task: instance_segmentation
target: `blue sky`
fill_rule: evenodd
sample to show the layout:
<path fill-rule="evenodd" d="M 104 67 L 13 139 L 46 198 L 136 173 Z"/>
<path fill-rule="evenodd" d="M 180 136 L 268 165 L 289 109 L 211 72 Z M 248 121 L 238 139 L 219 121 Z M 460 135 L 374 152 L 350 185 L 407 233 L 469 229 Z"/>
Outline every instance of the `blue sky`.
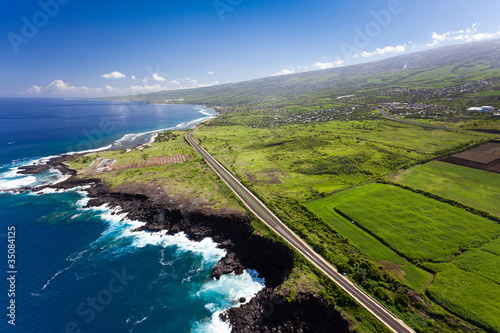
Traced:
<path fill-rule="evenodd" d="M 25 1 L 2 1 L 0 15 L 0 96 L 51 97 L 80 97 L 109 96 L 195 87 L 241 81 L 269 76 L 343 66 L 380 59 L 439 46 L 500 37 L 500 2 L 496 0 L 461 1 L 457 0 L 352 0 L 330 1 L 280 0 L 202 0 L 164 1 L 153 0 L 131 1 L 23 0 Z"/>

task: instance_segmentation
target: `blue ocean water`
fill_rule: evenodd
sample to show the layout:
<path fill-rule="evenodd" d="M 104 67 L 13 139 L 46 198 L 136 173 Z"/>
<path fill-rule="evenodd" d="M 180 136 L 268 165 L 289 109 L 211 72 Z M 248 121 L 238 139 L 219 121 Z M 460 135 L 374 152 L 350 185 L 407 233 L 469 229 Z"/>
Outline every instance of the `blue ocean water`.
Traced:
<path fill-rule="evenodd" d="M 258 273 L 250 270 L 241 276 L 225 275 L 218 281 L 210 279 L 211 269 L 225 253 L 210 238 L 198 243 L 190 241 L 184 234 L 168 235 L 162 233 L 130 232 L 144 223 L 130 220 L 118 209 L 113 211 L 105 206 L 84 210 L 87 199 L 85 187 L 64 191 L 46 190 L 42 192 L 17 194 L 7 191 L 10 189 L 53 182 L 62 176 L 57 172 L 49 171 L 35 177 L 17 174 L 18 166 L 34 163 L 46 157 L 73 151 L 94 150 L 110 146 L 117 149 L 149 141 L 152 132 L 172 128 L 187 128 L 202 120 L 213 116 L 215 112 L 203 106 L 171 105 L 150 105 L 142 103 L 127 103 L 59 100 L 55 99 L 0 99 L 0 190 L 5 192 L 0 193 L 0 248 L 3 268 L 0 272 L 0 292 L 3 312 L 0 322 L 1 332 L 230 332 L 230 326 L 217 318 L 220 312 L 237 305 L 239 297 L 249 298 L 263 287 L 264 282 L 258 278 Z M 8 295 L 10 287 L 7 261 L 8 247 L 7 228 L 15 226 L 15 295 Z M 9 324 L 8 305 L 15 299 L 15 326 Z"/>

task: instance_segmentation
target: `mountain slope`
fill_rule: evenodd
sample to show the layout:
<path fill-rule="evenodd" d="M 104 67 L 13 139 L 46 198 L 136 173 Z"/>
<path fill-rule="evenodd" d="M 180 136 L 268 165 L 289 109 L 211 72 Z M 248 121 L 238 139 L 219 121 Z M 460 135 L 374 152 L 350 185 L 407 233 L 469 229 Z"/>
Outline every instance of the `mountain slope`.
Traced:
<path fill-rule="evenodd" d="M 316 96 L 349 94 L 358 91 L 367 91 L 390 87 L 403 87 L 412 88 L 416 86 L 432 88 L 462 84 L 468 81 L 486 78 L 500 77 L 500 40 L 489 41 L 442 47 L 427 51 L 403 55 L 384 60 L 363 64 L 345 67 L 264 78 L 248 81 L 194 89 L 167 91 L 115 98 L 114 99 L 159 103 L 174 99 L 184 99 L 183 103 L 226 105 L 239 105 L 304 95 Z"/>

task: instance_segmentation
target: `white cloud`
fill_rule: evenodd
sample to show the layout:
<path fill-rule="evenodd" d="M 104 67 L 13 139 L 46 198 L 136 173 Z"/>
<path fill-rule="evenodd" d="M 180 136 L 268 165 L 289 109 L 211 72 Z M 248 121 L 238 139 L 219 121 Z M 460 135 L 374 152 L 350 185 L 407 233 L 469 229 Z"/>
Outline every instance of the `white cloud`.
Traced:
<path fill-rule="evenodd" d="M 45 96 L 76 97 L 91 97 L 98 96 L 121 95 L 125 95 L 160 91 L 169 89 L 169 87 L 158 84 L 152 85 L 133 85 L 128 87 L 120 88 L 114 87 L 107 85 L 103 88 L 90 88 L 86 86 L 73 86 L 61 80 L 56 80 L 43 87 L 35 85 L 21 92 L 22 95 L 41 95 Z"/>
<path fill-rule="evenodd" d="M 406 44 L 402 45 L 394 46 L 387 46 L 383 48 L 376 48 L 376 50 L 372 52 L 368 52 L 364 51 L 359 54 L 356 54 L 351 57 L 356 58 L 360 56 L 365 58 L 377 55 L 384 55 L 390 53 L 404 53 L 406 50 Z"/>
<path fill-rule="evenodd" d="M 143 83 L 146 83 L 151 80 L 158 82 L 164 82 L 168 80 L 164 77 L 160 76 L 156 73 L 155 73 L 150 77 L 144 77 L 142 80 Z"/>
<path fill-rule="evenodd" d="M 214 73 L 213 71 L 210 71 L 206 74 L 211 75 L 215 74 Z"/>
<path fill-rule="evenodd" d="M 134 80 L 136 80 L 136 79 L 135 75 L 133 75 L 130 77 Z"/>
<path fill-rule="evenodd" d="M 277 73 L 270 75 L 272 76 L 287 75 L 292 74 L 294 73 L 294 69 L 288 70 L 290 69 L 283 69 L 283 70 Z"/>
<path fill-rule="evenodd" d="M 214 81 L 214 82 L 207 84 L 199 84 L 193 87 L 194 88 L 198 88 L 207 87 L 217 85 L 220 83 L 218 81 Z"/>
<path fill-rule="evenodd" d="M 126 78 L 126 75 L 123 74 L 117 71 L 114 71 L 114 72 L 107 74 L 102 75 L 101 77 L 104 78 L 111 79 L 115 79 Z"/>
<path fill-rule="evenodd" d="M 219 84 L 218 80 L 207 84 L 198 84 L 188 87 L 182 86 L 178 80 L 172 80 L 167 83 L 159 83 L 139 85 L 134 85 L 123 87 L 115 87 L 108 85 L 102 88 L 90 88 L 86 86 L 73 86 L 61 80 L 56 80 L 45 86 L 34 85 L 20 92 L 21 95 L 51 96 L 66 97 L 93 97 L 108 96 L 129 95 L 156 92 L 164 90 L 172 90 L 198 88 L 211 86 Z"/>
<path fill-rule="evenodd" d="M 156 73 L 155 72 L 152 76 L 152 78 L 153 80 L 161 82 L 166 81 L 166 78 L 160 76 Z"/>
<path fill-rule="evenodd" d="M 467 42 L 477 41 L 481 40 L 494 38 L 500 36 L 500 32 L 493 32 L 481 33 L 477 31 L 481 23 L 475 22 L 472 26 L 466 29 L 462 29 L 457 31 L 453 31 L 445 32 L 440 34 L 434 31 L 431 36 L 432 42 L 425 44 L 429 47 L 440 45 L 442 43 L 450 41 Z"/>
<path fill-rule="evenodd" d="M 344 61 L 338 58 L 337 59 L 337 60 L 333 62 L 314 62 L 316 63 L 312 66 L 315 68 L 322 69 L 327 69 L 335 67 L 339 67 L 343 65 L 344 63 Z"/>
<path fill-rule="evenodd" d="M 55 80 L 46 86 L 42 87 L 37 85 L 33 85 L 33 86 L 20 92 L 23 95 L 32 95 L 55 96 L 87 96 L 94 95 L 98 94 L 102 92 L 102 88 L 89 88 L 85 86 L 76 87 L 68 84 L 61 80 Z"/>
<path fill-rule="evenodd" d="M 160 84 L 155 84 L 151 85 L 133 85 L 126 87 L 122 88 L 112 87 L 108 85 L 104 88 L 106 96 L 113 95 L 131 95 L 135 94 L 155 92 L 171 89 L 170 87 L 164 86 Z"/>
<path fill-rule="evenodd" d="M 33 86 L 27 89 L 26 88 L 26 93 L 31 94 L 40 94 L 42 91 L 42 87 L 41 87 L 37 85 L 33 85 Z"/>
<path fill-rule="evenodd" d="M 195 85 L 199 82 L 197 80 L 193 79 L 190 81 L 193 85 Z"/>

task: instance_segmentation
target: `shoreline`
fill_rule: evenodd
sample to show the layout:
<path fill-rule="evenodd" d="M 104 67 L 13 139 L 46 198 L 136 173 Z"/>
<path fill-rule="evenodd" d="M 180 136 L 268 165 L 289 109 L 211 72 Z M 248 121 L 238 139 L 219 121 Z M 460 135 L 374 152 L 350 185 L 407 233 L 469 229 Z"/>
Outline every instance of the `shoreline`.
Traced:
<path fill-rule="evenodd" d="M 50 184 L 33 188 L 20 189 L 22 193 L 27 190 L 40 191 L 47 188 L 65 190 L 77 187 L 88 186 L 85 190 L 89 198 L 88 202 L 84 208 L 97 207 L 107 204 L 110 209 L 118 208 L 126 214 L 126 218 L 141 221 L 146 224 L 132 231 L 163 232 L 172 235 L 182 232 L 191 240 L 199 242 L 208 237 L 226 251 L 226 256 L 222 258 L 212 270 L 211 277 L 217 279 L 226 274 L 240 275 L 247 269 L 255 269 L 266 282 L 264 288 L 249 300 L 240 299 L 241 305 L 224 311 L 220 314 L 220 319 L 231 324 L 232 332 L 270 332 L 277 328 L 283 332 L 329 332 L 333 330 L 341 332 L 349 332 L 348 324 L 329 302 L 319 296 L 309 293 L 299 293 L 292 302 L 285 302 L 285 296 L 280 296 L 275 293 L 276 288 L 283 283 L 294 268 L 293 251 L 286 245 L 261 236 L 254 233 L 251 218 L 245 214 L 213 209 L 199 205 L 191 199 L 174 197 L 166 193 L 157 193 L 146 185 L 140 184 L 130 184 L 112 189 L 99 178 L 79 178 L 76 171 L 64 165 L 70 158 L 85 154 L 64 155 L 45 160 L 43 164 L 20 167 L 20 174 L 36 174 L 49 169 L 55 169 L 62 173 L 63 177 Z M 272 302 L 274 310 L 270 313 L 266 309 Z M 312 322 L 316 322 L 314 328 L 310 326 Z M 210 121 L 213 117 L 204 121 Z"/>

